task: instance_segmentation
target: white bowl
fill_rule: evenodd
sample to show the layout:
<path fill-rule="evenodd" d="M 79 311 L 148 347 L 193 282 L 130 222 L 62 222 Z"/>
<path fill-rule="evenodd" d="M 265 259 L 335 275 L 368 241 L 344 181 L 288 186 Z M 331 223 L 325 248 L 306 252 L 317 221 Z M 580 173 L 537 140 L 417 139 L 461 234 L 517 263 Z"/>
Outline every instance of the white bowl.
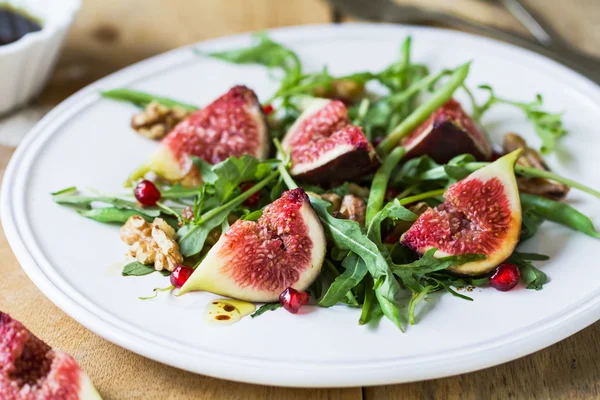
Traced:
<path fill-rule="evenodd" d="M 0 3 L 7 3 L 17 8 L 22 9 L 42 20 L 42 27 L 40 31 L 27 34 L 22 38 L 7 45 L 0 46 L 0 115 L 27 103 L 41 91 L 49 78 L 57 59 L 65 37 L 81 4 L 81 0 L 0 0 Z"/>

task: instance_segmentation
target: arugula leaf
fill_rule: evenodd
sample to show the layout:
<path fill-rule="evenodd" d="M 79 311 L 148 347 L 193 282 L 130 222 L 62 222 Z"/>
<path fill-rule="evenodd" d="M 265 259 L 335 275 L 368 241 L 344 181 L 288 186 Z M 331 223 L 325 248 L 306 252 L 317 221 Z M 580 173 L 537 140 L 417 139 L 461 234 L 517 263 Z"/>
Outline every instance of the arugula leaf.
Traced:
<path fill-rule="evenodd" d="M 342 301 L 347 295 L 351 289 L 358 285 L 369 271 L 364 260 L 355 253 L 352 252 L 343 260 L 342 265 L 346 270 L 334 280 L 325 294 L 318 304 L 323 307 L 330 307 Z"/>
<path fill-rule="evenodd" d="M 262 210 L 257 210 L 249 213 L 245 215 L 240 218 L 242 220 L 251 221 L 255 221 L 259 219 L 263 214 L 263 210 L 261 209 Z"/>
<path fill-rule="evenodd" d="M 182 255 L 189 257 L 198 254 L 202 249 L 208 235 L 212 229 L 222 225 L 232 211 L 255 193 L 261 189 L 279 175 L 278 171 L 274 171 L 244 192 L 230 200 L 226 203 L 210 210 L 194 219 L 193 223 L 189 223 L 183 226 L 178 232 L 179 237 L 178 242 Z"/>
<path fill-rule="evenodd" d="M 226 51 L 209 53 L 209 56 L 238 64 L 256 64 L 263 65 L 269 68 L 279 68 L 285 72 L 285 76 L 284 81 L 296 81 L 302 74 L 302 65 L 299 58 L 296 53 L 283 45 L 272 40 L 268 36 L 266 32 L 256 32 L 253 36 L 257 43 L 250 47 Z"/>
<path fill-rule="evenodd" d="M 259 309 L 252 314 L 251 315 L 252 318 L 259 316 L 268 311 L 273 311 L 282 307 L 283 306 L 279 303 L 267 303 L 262 305 Z"/>
<path fill-rule="evenodd" d="M 417 219 L 417 215 L 403 206 L 397 198 L 392 201 L 387 203 L 383 209 L 376 213 L 369 224 L 368 229 L 369 236 L 371 240 L 381 247 L 383 245 L 381 241 L 381 225 L 384 220 L 389 218 L 395 221 L 405 221 L 412 222 Z"/>
<path fill-rule="evenodd" d="M 417 292 L 413 292 L 411 298 L 409 302 L 408 311 L 408 320 L 411 325 L 415 325 L 415 312 L 416 306 L 421 300 L 425 298 L 426 295 L 434 290 L 436 286 L 429 285 L 424 287 L 421 291 Z"/>
<path fill-rule="evenodd" d="M 322 222 L 325 231 L 339 249 L 350 250 L 358 255 L 365 263 L 370 273 L 374 279 L 380 281 L 381 283 L 375 292 L 384 314 L 389 319 L 397 326 L 402 329 L 400 321 L 399 311 L 395 303 L 395 298 L 400 290 L 400 286 L 393 276 L 385 258 L 383 256 L 376 245 L 363 234 L 358 223 L 354 221 L 337 219 L 329 214 L 328 209 L 330 205 L 328 202 L 309 196 L 312 205 Z"/>
<path fill-rule="evenodd" d="M 530 289 L 541 290 L 543 286 L 548 280 L 547 275 L 543 272 L 534 267 L 531 261 L 542 261 L 547 260 L 550 258 L 544 255 L 529 253 L 523 253 L 515 252 L 508 258 L 507 262 L 517 265 L 521 274 L 521 278 L 525 283 L 527 288 Z"/>
<path fill-rule="evenodd" d="M 146 265 L 136 261 L 126 264 L 122 271 L 122 276 L 144 276 L 156 271 L 153 265 Z"/>
<path fill-rule="evenodd" d="M 68 193 L 77 192 L 77 187 L 73 186 L 54 192 L 52 192 L 51 195 L 54 196 L 60 195 Z"/>
<path fill-rule="evenodd" d="M 434 272 L 444 270 L 450 267 L 464 264 L 470 262 L 482 260 L 487 256 L 480 254 L 466 254 L 436 258 L 434 255 L 438 249 L 435 248 L 427 250 L 421 258 L 413 262 L 404 264 L 397 264 L 393 263 L 391 266 L 392 271 L 402 280 L 402 282 L 414 292 L 420 292 L 424 289 L 419 280 L 423 275 Z"/>
<path fill-rule="evenodd" d="M 99 208 L 93 208 L 89 210 L 76 210 L 79 214 L 85 217 L 104 223 L 119 223 L 124 224 L 131 216 L 138 215 L 144 218 L 146 221 L 151 222 L 152 218 L 142 214 L 137 211 L 133 210 L 121 209 L 114 207 L 103 207 Z"/>
<path fill-rule="evenodd" d="M 101 91 L 100 94 L 102 97 L 120 101 L 124 101 L 129 102 L 137 106 L 142 108 L 153 102 L 160 104 L 167 107 L 177 107 L 189 111 L 195 111 L 199 108 L 194 105 L 183 103 L 176 100 L 156 95 L 133 90 L 121 88 L 122 89 L 114 89 L 106 91 Z"/>
<path fill-rule="evenodd" d="M 242 182 L 262 179 L 271 171 L 272 167 L 270 161 L 262 162 L 249 155 L 244 155 L 239 157 L 232 156 L 221 162 L 215 165 L 211 166 L 199 157 L 192 157 L 194 163 L 201 172 L 204 182 L 212 185 L 220 202 L 228 201 Z"/>
<path fill-rule="evenodd" d="M 359 320 L 359 325 L 365 325 L 372 321 L 376 320 L 383 316 L 383 312 L 380 305 L 376 300 L 375 293 L 373 289 L 374 284 L 371 276 L 366 276 L 364 281 L 365 285 L 365 291 L 362 311 Z"/>
<path fill-rule="evenodd" d="M 97 202 L 109 204 L 121 210 L 133 210 L 141 215 L 152 218 L 160 216 L 161 212 L 159 208 L 142 207 L 136 202 L 126 200 L 115 197 L 101 196 L 82 196 L 70 193 L 76 193 L 72 190 L 66 193 L 53 196 L 53 201 L 59 204 L 81 209 L 88 210 L 92 209 L 92 203 Z"/>
<path fill-rule="evenodd" d="M 189 197 L 191 198 L 199 194 L 200 189 L 201 191 L 201 186 L 189 188 L 188 187 L 184 187 L 179 183 L 174 184 L 176 185 L 171 186 L 166 189 L 161 189 L 161 199 L 179 199 Z"/>
<path fill-rule="evenodd" d="M 488 91 L 488 98 L 483 105 L 477 105 L 471 92 L 465 87 L 465 88 L 473 103 L 474 110 L 473 115 L 474 119 L 478 121 L 482 118 L 483 114 L 493 106 L 497 104 L 502 104 L 514 106 L 524 112 L 526 117 L 533 125 L 535 131 L 542 141 L 541 152 L 547 154 L 555 150 L 558 140 L 568 133 L 563 125 L 562 118 L 562 113 L 552 113 L 542 110 L 543 100 L 540 94 L 536 95 L 536 99 L 528 103 L 515 101 L 502 98 L 496 96 L 491 86 L 487 85 L 481 85 L 477 88 Z"/>

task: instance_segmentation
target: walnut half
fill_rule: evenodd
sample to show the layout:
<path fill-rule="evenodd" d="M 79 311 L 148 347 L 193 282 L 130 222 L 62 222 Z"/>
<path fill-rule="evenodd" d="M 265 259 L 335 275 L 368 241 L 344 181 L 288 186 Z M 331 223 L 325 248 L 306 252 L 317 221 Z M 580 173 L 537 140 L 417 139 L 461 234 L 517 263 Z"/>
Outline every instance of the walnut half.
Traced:
<path fill-rule="evenodd" d="M 150 224 L 140 216 L 132 216 L 127 221 L 120 229 L 120 239 L 129 245 L 129 252 L 126 254 L 127 258 L 134 259 L 143 264 L 154 264 L 155 269 L 159 271 L 165 269 L 172 272 L 183 260 L 178 245 L 175 240 L 175 230 L 170 226 L 161 218 L 157 218 Z"/>
<path fill-rule="evenodd" d="M 188 116 L 191 112 L 179 107 L 167 107 L 155 102 L 151 102 L 144 110 L 134 115 L 131 121 L 131 127 L 139 134 L 150 139 L 159 140 L 172 130 L 178 123 Z"/>

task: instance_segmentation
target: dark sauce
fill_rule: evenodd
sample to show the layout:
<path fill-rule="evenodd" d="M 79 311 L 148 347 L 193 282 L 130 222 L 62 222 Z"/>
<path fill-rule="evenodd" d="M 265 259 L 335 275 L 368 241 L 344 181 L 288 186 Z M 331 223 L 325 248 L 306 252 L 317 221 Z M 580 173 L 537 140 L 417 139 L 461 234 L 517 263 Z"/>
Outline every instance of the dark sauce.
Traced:
<path fill-rule="evenodd" d="M 32 17 L 25 12 L 14 8 L 7 4 L 0 4 L 0 46 L 12 43 L 20 39 L 28 33 L 39 31 L 42 29 L 41 23 L 36 18 Z"/>
<path fill-rule="evenodd" d="M 222 308 L 227 312 L 231 312 L 235 310 L 235 307 L 231 305 L 227 304 Z"/>
<path fill-rule="evenodd" d="M 218 315 L 214 318 L 217 320 L 230 320 L 231 318 L 230 316 L 226 315 Z"/>

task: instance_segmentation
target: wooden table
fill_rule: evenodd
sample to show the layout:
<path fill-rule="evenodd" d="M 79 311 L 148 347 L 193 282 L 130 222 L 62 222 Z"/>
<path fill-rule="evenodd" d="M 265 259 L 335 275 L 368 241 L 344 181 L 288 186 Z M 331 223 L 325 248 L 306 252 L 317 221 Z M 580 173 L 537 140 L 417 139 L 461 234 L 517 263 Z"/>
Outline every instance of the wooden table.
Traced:
<path fill-rule="evenodd" d="M 19 266 L 4 237 L 0 232 L 0 310 L 10 313 L 48 342 L 73 354 L 90 375 L 105 399 L 304 399 L 407 399 L 440 398 L 461 399 L 557 398 L 600 399 L 600 322 L 551 347 L 524 358 L 493 368 L 460 376 L 423 382 L 391 386 L 339 389 L 301 389 L 279 388 L 236 383 L 196 375 L 159 364 L 111 344 L 82 327 L 47 300 L 29 280 Z M 207 0 L 200 1 L 174 0 L 167 2 L 159 0 L 84 0 L 82 10 L 75 24 L 54 77 L 34 107 L 53 105 L 87 83 L 133 62 L 178 46 L 216 36 L 280 26 L 329 22 L 333 16 L 331 10 L 319 0 Z M 529 0 L 572 44 L 600 55 L 600 0 L 581 0 L 566 2 L 559 0 Z M 480 21 L 519 31 L 524 31 L 505 11 L 493 3 L 470 0 L 410 0 L 422 6 L 445 8 Z M 14 149 L 0 145 L 0 177 Z"/>

